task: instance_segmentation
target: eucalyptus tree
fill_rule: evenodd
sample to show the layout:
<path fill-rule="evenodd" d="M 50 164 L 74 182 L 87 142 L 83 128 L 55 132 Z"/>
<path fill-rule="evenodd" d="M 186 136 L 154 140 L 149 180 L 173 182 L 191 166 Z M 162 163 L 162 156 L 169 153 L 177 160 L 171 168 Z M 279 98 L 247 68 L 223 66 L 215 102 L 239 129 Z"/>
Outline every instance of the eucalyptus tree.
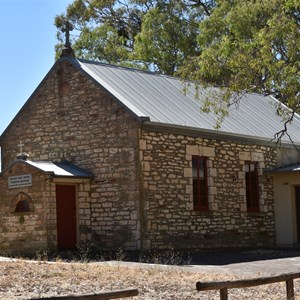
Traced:
<path fill-rule="evenodd" d="M 72 34 L 73 47 L 78 57 L 116 64 L 127 65 L 153 70 L 168 74 L 174 74 L 180 67 L 185 59 L 190 56 L 194 56 L 199 54 L 196 37 L 199 32 L 199 22 L 208 16 L 214 5 L 214 0 L 92 0 L 74 0 L 67 8 L 65 13 L 56 17 L 55 22 L 58 29 L 62 28 L 64 21 L 69 20 L 75 29 Z M 60 53 L 63 43 L 63 36 L 59 30 L 58 37 L 57 54 Z"/>
<path fill-rule="evenodd" d="M 300 113 L 300 0 L 217 0 L 216 5 L 209 17 L 201 22 L 199 35 L 197 39 L 200 54 L 187 61 L 185 67 L 181 69 L 182 76 L 195 80 L 203 86 L 220 86 L 225 91 L 219 99 L 207 99 L 204 111 L 214 110 L 222 118 L 228 114 L 228 107 L 234 103 L 238 103 L 241 95 L 246 92 L 256 92 L 266 95 L 273 95 L 289 107 L 292 111 L 285 110 L 285 121 L 283 130 L 276 135 L 280 137 L 283 134 L 287 134 L 288 123 L 293 119 L 295 111 Z"/>

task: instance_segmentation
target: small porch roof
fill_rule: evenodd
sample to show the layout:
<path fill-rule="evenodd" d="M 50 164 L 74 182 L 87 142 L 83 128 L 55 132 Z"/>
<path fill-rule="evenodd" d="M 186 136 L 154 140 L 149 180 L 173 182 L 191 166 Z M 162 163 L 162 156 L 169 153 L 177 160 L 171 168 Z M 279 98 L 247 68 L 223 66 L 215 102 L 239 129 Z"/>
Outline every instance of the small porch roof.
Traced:
<path fill-rule="evenodd" d="M 52 177 L 76 178 L 86 178 L 88 179 L 93 177 L 92 173 L 79 167 L 78 167 L 71 163 L 67 161 L 58 162 L 44 161 L 31 161 L 27 159 L 26 160 L 20 159 L 18 159 L 15 161 L 5 169 L 3 170 L 2 175 L 7 170 L 17 163 L 23 163 L 31 166 L 43 172 L 48 174 Z"/>
<path fill-rule="evenodd" d="M 33 161 L 26 160 L 25 162 L 30 165 L 39 169 L 44 172 L 49 173 L 53 176 L 56 177 L 66 177 L 87 178 L 91 178 L 93 177 L 91 173 L 83 169 L 78 167 L 67 161 L 60 162 L 40 161 L 33 162 Z"/>
<path fill-rule="evenodd" d="M 300 172 L 300 163 L 296 163 L 298 164 L 289 165 L 289 166 L 282 167 L 271 169 L 267 169 L 263 172 L 266 173 L 272 174 L 275 173 L 285 173 Z"/>

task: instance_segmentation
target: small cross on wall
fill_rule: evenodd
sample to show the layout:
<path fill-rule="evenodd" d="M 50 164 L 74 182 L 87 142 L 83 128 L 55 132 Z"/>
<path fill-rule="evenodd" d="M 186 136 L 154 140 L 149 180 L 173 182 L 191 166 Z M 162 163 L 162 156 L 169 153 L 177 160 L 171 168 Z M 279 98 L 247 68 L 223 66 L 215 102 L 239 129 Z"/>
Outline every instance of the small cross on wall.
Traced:
<path fill-rule="evenodd" d="M 24 144 L 20 141 L 21 142 L 17 145 L 20 149 L 20 153 L 17 155 L 17 159 L 27 160 L 27 159 L 29 156 L 27 153 L 23 152 L 23 148 Z"/>
<path fill-rule="evenodd" d="M 22 144 L 21 140 L 20 143 L 17 145 L 20 149 L 20 154 L 24 153 L 23 152 L 23 148 L 24 144 Z"/>

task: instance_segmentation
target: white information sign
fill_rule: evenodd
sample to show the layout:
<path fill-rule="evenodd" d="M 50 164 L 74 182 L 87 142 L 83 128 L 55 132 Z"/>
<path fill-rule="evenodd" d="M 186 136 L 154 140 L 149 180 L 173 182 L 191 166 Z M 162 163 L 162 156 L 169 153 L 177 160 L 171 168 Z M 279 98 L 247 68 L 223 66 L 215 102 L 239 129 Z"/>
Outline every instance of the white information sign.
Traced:
<path fill-rule="evenodd" d="M 26 175 L 13 176 L 9 177 L 8 180 L 8 188 L 15 188 L 27 186 L 31 186 L 32 184 L 32 178 L 31 174 L 24 174 Z"/>

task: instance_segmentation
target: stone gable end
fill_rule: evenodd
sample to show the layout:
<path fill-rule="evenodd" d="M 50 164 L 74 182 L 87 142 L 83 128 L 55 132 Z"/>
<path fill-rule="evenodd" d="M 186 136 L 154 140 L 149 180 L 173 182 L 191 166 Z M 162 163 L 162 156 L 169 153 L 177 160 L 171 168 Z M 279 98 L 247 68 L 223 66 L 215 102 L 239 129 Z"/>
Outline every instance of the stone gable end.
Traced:
<path fill-rule="evenodd" d="M 21 140 L 24 145 L 24 151 L 29 154 L 29 159 L 33 161 L 58 161 L 67 160 L 93 174 L 93 179 L 88 183 L 78 185 L 78 242 L 85 241 L 91 242 L 95 247 L 103 249 L 116 249 L 120 247 L 127 249 L 138 249 L 140 245 L 138 157 L 138 134 L 139 122 L 102 88 L 86 75 L 67 62 L 58 62 L 40 85 L 7 129 L 2 137 L 1 143 L 2 153 L 2 168 L 7 167 L 16 157 L 19 150 L 17 146 Z M 55 237 L 55 228 L 46 233 Z M 55 203 L 55 195 L 52 195 L 52 203 Z M 50 224 L 56 220 L 44 220 Z M 51 190 L 54 191 L 54 182 Z"/>

